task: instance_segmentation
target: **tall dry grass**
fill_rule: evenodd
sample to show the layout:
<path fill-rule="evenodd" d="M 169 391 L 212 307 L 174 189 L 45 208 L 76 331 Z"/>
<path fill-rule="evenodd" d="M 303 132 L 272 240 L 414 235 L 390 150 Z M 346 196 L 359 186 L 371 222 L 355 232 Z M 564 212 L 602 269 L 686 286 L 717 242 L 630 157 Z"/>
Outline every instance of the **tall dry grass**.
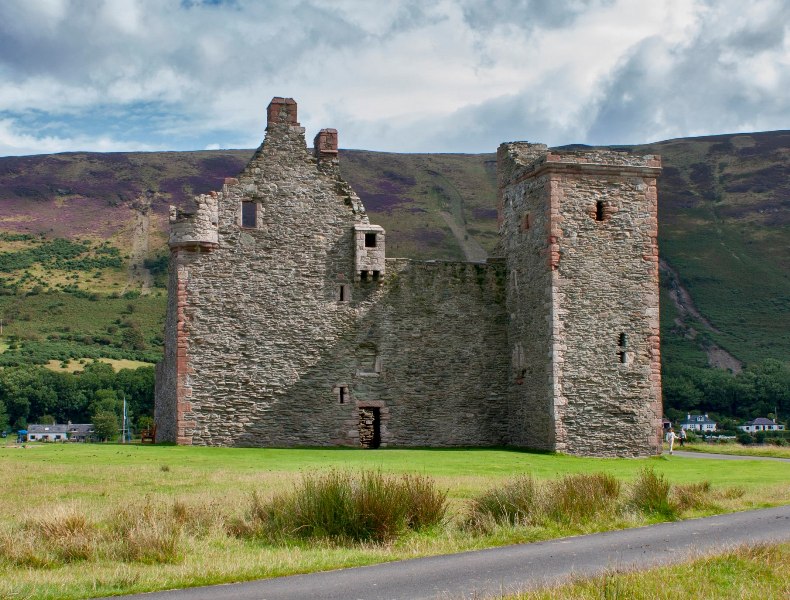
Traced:
<path fill-rule="evenodd" d="M 372 471 L 355 472 L 331 471 L 325 473 L 305 475 L 293 491 L 277 495 L 266 501 L 254 493 L 247 515 L 230 524 L 230 532 L 242 537 L 258 537 L 277 542 L 290 538 L 314 539 L 323 538 L 344 542 L 388 542 L 409 530 L 416 530 L 437 525 L 444 519 L 447 509 L 446 492 L 439 491 L 429 478 L 411 475 L 394 476 Z"/>

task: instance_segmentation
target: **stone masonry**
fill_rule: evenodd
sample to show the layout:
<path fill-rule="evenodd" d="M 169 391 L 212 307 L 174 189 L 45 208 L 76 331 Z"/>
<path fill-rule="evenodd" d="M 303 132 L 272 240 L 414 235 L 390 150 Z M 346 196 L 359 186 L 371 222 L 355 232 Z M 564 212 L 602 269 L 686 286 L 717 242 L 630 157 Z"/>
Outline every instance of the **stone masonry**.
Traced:
<path fill-rule="evenodd" d="M 158 440 L 189 444 L 243 446 L 519 446 L 597 456 L 644 456 L 660 452 L 661 402 L 658 318 L 657 181 L 661 159 L 608 151 L 562 152 L 523 142 L 504 144 L 499 148 L 500 256 L 482 264 L 385 258 L 385 230 L 370 223 L 360 200 L 339 174 L 337 130 L 320 130 L 309 153 L 293 99 L 274 98 L 269 106 L 266 139 L 239 177 L 227 179 L 221 191 L 197 197 L 191 215 L 171 209 L 171 265 L 164 359 L 157 368 L 156 415 Z"/>

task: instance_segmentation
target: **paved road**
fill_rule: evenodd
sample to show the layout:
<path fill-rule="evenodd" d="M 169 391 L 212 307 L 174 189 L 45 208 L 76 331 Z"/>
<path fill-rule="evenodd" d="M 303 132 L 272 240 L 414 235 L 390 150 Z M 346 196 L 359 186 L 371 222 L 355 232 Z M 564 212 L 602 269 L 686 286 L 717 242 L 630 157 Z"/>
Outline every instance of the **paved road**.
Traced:
<path fill-rule="evenodd" d="M 681 561 L 693 554 L 721 550 L 731 545 L 766 541 L 790 541 L 790 506 L 736 513 L 577 537 L 356 568 L 235 584 L 161 592 L 134 596 L 138 600 L 437 600 L 496 597 L 503 592 L 514 592 L 525 587 L 552 584 L 573 576 L 590 576 L 608 569 L 642 568 Z"/>
<path fill-rule="evenodd" d="M 674 450 L 674 456 L 686 458 L 702 458 L 722 460 L 746 460 L 769 461 L 774 461 L 790 463 L 790 459 L 777 457 L 767 457 L 740 455 L 719 454 L 700 452 L 693 452 Z M 669 456 L 668 452 L 663 452 L 664 456 Z"/>

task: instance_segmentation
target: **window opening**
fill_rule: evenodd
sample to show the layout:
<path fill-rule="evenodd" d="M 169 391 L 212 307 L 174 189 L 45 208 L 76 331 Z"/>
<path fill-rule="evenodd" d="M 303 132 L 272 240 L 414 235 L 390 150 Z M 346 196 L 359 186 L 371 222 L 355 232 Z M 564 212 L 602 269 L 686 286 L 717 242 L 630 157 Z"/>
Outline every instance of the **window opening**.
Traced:
<path fill-rule="evenodd" d="M 597 221 L 603 221 L 604 219 L 604 205 L 603 201 L 597 201 L 596 204 L 596 217 L 595 217 Z"/>
<path fill-rule="evenodd" d="M 338 395 L 339 403 L 343 405 L 348 397 L 348 387 L 346 386 L 339 386 L 338 389 Z"/>
<path fill-rule="evenodd" d="M 348 287 L 345 283 L 338 286 L 338 300 L 341 302 L 346 302 L 350 300 L 350 296 Z"/>
<path fill-rule="evenodd" d="M 531 214 L 529 213 L 525 213 L 522 219 L 521 227 L 521 231 L 526 231 L 530 229 L 532 223 L 531 220 Z"/>
<path fill-rule="evenodd" d="M 378 271 L 374 270 L 373 272 L 372 270 L 372 277 L 373 281 L 378 281 L 380 277 L 380 271 Z"/>
<path fill-rule="evenodd" d="M 365 233 L 365 247 L 372 248 L 376 247 L 377 243 L 376 237 L 376 233 Z"/>
<path fill-rule="evenodd" d="M 368 271 L 366 270 L 362 270 L 364 271 L 360 271 L 360 280 L 364 282 L 366 282 L 368 279 Z"/>
<path fill-rule="evenodd" d="M 619 333 L 618 344 L 619 348 L 618 353 L 619 362 L 622 364 L 628 364 L 628 355 L 626 350 L 628 345 L 627 334 L 625 333 Z"/>
<path fill-rule="evenodd" d="M 256 203 L 246 201 L 242 203 L 242 221 L 241 226 L 247 228 L 256 228 Z"/>

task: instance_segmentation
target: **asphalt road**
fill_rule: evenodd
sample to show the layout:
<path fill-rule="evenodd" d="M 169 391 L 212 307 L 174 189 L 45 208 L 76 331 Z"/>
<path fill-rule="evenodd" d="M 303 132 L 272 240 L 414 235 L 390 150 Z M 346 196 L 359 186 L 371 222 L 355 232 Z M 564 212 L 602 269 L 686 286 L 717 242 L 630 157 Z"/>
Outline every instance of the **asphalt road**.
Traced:
<path fill-rule="evenodd" d="M 754 542 L 790 541 L 790 505 L 776 508 L 743 512 L 570 538 L 382 564 L 372 566 L 234 584 L 177 590 L 124 597 L 142 600 L 454 600 L 473 598 L 479 600 L 532 587 L 557 583 L 573 576 L 591 576 L 610 569 L 637 569 L 683 561 L 691 555 L 721 550 L 730 546 Z"/>
<path fill-rule="evenodd" d="M 712 453 L 675 450 L 673 455 L 678 457 L 689 458 L 711 459 L 722 460 L 747 460 L 783 462 L 790 463 L 790 459 L 777 457 L 767 457 L 740 455 L 720 454 Z M 663 456 L 669 456 L 668 452 L 664 452 Z"/>

